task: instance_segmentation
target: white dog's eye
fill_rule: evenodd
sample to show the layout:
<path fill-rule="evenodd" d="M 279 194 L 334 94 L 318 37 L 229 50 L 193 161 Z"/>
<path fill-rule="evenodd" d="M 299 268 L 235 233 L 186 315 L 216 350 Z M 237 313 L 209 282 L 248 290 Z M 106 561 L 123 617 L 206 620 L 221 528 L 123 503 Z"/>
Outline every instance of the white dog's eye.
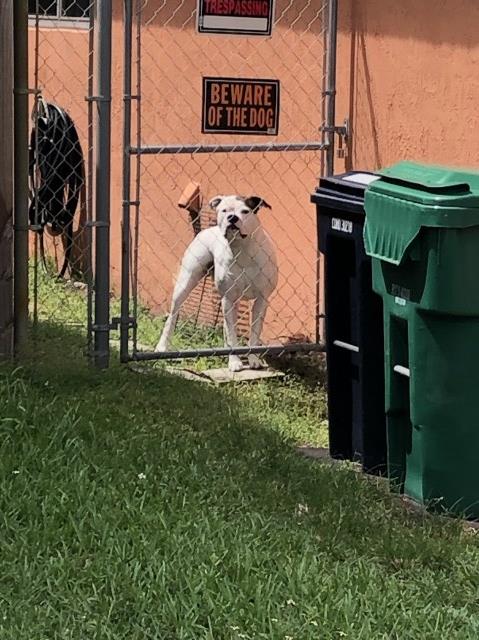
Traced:
<path fill-rule="evenodd" d="M 241 212 L 241 214 L 247 214 L 251 211 L 248 209 L 242 209 Z"/>

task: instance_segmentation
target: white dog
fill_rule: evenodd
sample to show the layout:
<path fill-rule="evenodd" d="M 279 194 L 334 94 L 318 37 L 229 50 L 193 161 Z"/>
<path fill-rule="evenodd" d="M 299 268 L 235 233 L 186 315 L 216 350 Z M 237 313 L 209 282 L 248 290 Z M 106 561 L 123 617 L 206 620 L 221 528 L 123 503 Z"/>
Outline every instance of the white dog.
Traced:
<path fill-rule="evenodd" d="M 187 297 L 209 269 L 214 265 L 214 278 L 216 287 L 221 297 L 224 320 L 224 334 L 226 346 L 233 348 L 239 346 L 237 331 L 238 304 L 242 299 L 253 300 L 249 345 L 256 346 L 260 344 L 260 338 L 269 298 L 276 287 L 278 278 L 277 261 L 272 241 L 261 225 L 257 212 L 262 207 L 272 208 L 262 198 L 255 196 L 245 198 L 235 195 L 214 197 L 209 204 L 217 213 L 217 225 L 201 231 L 190 244 L 183 257 L 179 274 L 174 290 L 170 313 L 155 351 L 162 352 L 170 350 L 170 339 L 175 327 L 180 309 Z M 243 365 L 239 356 L 229 355 L 229 367 L 230 371 L 240 371 Z M 248 354 L 250 368 L 262 368 L 262 362 L 256 354 Z"/>

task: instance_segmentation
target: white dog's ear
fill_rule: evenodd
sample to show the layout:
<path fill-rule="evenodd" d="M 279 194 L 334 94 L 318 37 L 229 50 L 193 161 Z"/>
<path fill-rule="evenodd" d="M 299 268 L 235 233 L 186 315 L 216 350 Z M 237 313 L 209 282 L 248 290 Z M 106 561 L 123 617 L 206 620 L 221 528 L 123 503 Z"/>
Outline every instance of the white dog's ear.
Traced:
<path fill-rule="evenodd" d="M 224 196 L 218 195 L 217 195 L 209 201 L 209 205 L 212 209 L 216 209 L 222 200 Z"/>
<path fill-rule="evenodd" d="M 250 196 L 245 199 L 245 204 L 251 209 L 253 213 L 257 213 L 260 208 L 263 207 L 271 209 L 271 207 L 263 198 L 256 196 Z"/>

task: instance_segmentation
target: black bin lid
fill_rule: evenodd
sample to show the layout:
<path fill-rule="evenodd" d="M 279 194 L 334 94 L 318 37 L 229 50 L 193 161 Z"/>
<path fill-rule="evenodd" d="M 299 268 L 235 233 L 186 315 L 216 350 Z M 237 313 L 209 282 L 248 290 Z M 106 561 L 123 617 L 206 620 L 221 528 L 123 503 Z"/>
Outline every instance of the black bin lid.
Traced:
<path fill-rule="evenodd" d="M 311 202 L 321 206 L 352 213 L 362 213 L 364 216 L 364 194 L 367 187 L 370 183 L 381 177 L 369 171 L 350 171 L 345 173 L 327 177 L 320 178 L 319 185 L 316 190 L 311 196 Z"/>

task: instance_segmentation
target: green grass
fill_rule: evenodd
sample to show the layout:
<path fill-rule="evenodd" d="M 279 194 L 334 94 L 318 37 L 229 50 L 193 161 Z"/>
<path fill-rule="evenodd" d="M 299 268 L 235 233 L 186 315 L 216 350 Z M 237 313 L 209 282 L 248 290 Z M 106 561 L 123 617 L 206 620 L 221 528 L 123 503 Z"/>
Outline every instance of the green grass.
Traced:
<path fill-rule="evenodd" d="M 247 412 L 252 406 L 259 416 L 270 422 L 270 427 L 295 440 L 299 444 L 327 446 L 327 411 L 325 394 L 320 377 L 310 375 L 306 378 L 295 374 L 289 366 L 284 379 L 257 383 L 250 385 L 229 386 L 224 393 L 243 406 Z M 39 269 L 39 316 L 42 321 L 39 325 L 36 343 L 37 359 L 41 359 L 47 355 L 62 360 L 66 341 L 58 333 L 59 326 L 80 326 L 85 324 L 86 304 L 85 292 L 75 289 L 68 283 L 49 277 Z M 173 338 L 173 347 L 180 349 L 210 346 L 223 346 L 222 331 L 196 325 L 181 318 Z M 161 332 L 165 317 L 152 315 L 147 308 L 140 305 L 138 311 L 138 344 L 153 350 Z M 201 371 L 209 367 L 226 366 L 226 358 L 202 358 L 195 360 L 176 361 L 173 366 L 181 366 Z M 76 350 L 78 359 L 83 359 L 84 345 L 80 335 L 76 335 L 72 347 Z M 163 370 L 166 364 L 162 361 L 146 365 L 145 370 Z M 112 298 L 111 317 L 120 315 L 119 301 Z"/>
<path fill-rule="evenodd" d="M 292 445 L 316 430 L 317 414 L 308 412 L 308 396 L 294 376 L 282 383 L 225 389 L 189 382 L 156 370 L 145 376 L 116 365 L 104 373 L 87 368 L 81 355 L 82 337 L 69 327 L 44 322 L 39 333 L 42 343 L 33 360 L 16 369 L 7 365 L 0 367 L 0 515 L 1 521 L 0 640 L 142 640 L 339 639 L 370 640 L 477 639 L 479 632 L 479 547 L 475 536 L 464 532 L 459 523 L 407 512 L 381 485 L 370 481 L 348 468 L 310 462 L 297 455 Z"/>

